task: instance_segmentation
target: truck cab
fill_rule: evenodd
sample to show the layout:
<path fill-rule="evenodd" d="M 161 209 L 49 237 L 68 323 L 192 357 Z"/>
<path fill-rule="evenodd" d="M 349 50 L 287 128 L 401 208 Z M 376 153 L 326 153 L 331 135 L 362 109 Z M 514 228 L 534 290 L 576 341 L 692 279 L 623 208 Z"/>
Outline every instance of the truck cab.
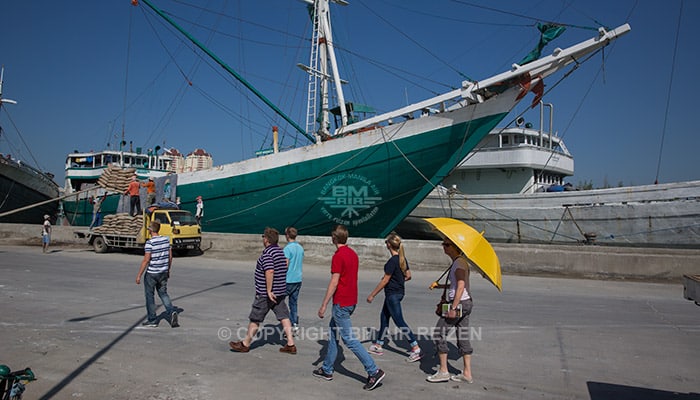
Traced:
<path fill-rule="evenodd" d="M 189 250 L 195 249 L 199 249 L 201 242 L 201 229 L 194 217 L 189 211 L 176 209 L 166 209 L 156 208 L 152 210 L 149 208 L 144 214 L 144 223 L 142 231 L 146 240 L 151 238 L 150 231 L 147 229 L 152 221 L 158 221 L 161 225 L 159 235 L 169 237 L 172 248 L 177 253 L 185 253 Z"/>

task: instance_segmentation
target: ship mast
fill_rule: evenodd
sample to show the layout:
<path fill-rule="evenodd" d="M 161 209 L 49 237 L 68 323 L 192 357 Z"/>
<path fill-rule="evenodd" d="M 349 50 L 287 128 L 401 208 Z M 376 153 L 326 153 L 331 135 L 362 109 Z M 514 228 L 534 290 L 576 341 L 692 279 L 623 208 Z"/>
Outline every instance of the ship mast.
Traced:
<path fill-rule="evenodd" d="M 2 87 L 4 79 L 4 67 L 3 65 L 0 69 L 0 105 L 3 103 L 13 104 L 17 104 L 16 100 L 6 99 L 2 98 Z"/>
<path fill-rule="evenodd" d="M 297 65 L 309 74 L 308 99 L 306 126 L 307 132 L 315 132 L 315 122 L 319 123 L 317 134 L 322 137 L 330 137 L 330 115 L 329 84 L 333 83 L 338 100 L 341 115 L 342 127 L 347 126 L 348 118 L 343 91 L 341 85 L 346 82 L 340 79 L 334 48 L 331 26 L 329 0 L 303 0 L 308 4 L 313 6 L 312 14 L 313 26 L 310 60 L 309 66 L 299 64 Z M 330 0 L 340 5 L 349 5 L 345 0 Z M 320 99 L 320 110 L 317 103 Z"/>
<path fill-rule="evenodd" d="M 2 96 L 2 88 L 4 77 L 4 64 L 0 69 L 0 111 L 2 108 L 2 104 L 5 103 L 12 104 L 16 104 L 18 103 L 14 100 L 8 99 L 4 99 Z M 0 125 L 0 135 L 2 135 L 2 128 Z"/>

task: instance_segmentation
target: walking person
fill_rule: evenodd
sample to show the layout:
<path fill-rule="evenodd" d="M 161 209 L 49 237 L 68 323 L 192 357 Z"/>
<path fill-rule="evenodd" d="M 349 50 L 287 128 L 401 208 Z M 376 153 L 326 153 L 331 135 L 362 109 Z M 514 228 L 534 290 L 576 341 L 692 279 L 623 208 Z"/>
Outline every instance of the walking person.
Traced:
<path fill-rule="evenodd" d="M 439 319 L 434 330 L 433 340 L 437 349 L 439 361 L 438 371 L 426 378 L 428 382 L 445 382 L 449 381 L 473 383 L 471 368 L 471 355 L 473 351 L 469 338 L 469 316 L 472 310 L 472 299 L 470 294 L 469 275 L 469 265 L 467 259 L 461 251 L 451 240 L 445 239 L 442 244 L 444 252 L 451 258 L 452 262 L 448 276 L 448 283 L 430 286 L 447 290 L 447 299 L 449 303 L 449 308 L 446 314 Z M 448 353 L 447 336 L 453 328 L 456 329 L 457 347 L 463 361 L 463 370 L 460 374 L 452 375 L 448 372 L 447 359 Z"/>
<path fill-rule="evenodd" d="M 135 174 L 134 176 L 133 174 L 132 179 L 124 193 L 130 197 L 130 210 L 129 214 L 133 217 L 134 216 L 141 213 L 141 208 L 139 192 L 140 190 L 140 185 Z"/>
<path fill-rule="evenodd" d="M 289 317 L 289 310 L 285 301 L 286 291 L 286 259 L 283 251 L 278 245 L 279 234 L 276 229 L 267 227 L 262 236 L 264 249 L 257 261 L 254 274 L 255 290 L 255 298 L 249 316 L 249 323 L 246 337 L 241 341 L 230 341 L 229 345 L 232 351 L 243 353 L 249 352 L 252 340 L 269 311 L 272 310 L 278 320 L 282 324 L 287 344 L 279 349 L 281 353 L 296 354 L 297 350 L 292 336 L 291 325 Z"/>
<path fill-rule="evenodd" d="M 172 263 L 172 251 L 169 237 L 159 235 L 160 226 L 160 222 L 156 221 L 152 221 L 149 226 L 149 230 L 151 234 L 151 239 L 147 240 L 144 249 L 145 253 L 138 273 L 136 279 L 136 285 L 140 284 L 143 275 L 147 315 L 147 319 L 142 325 L 148 327 L 158 327 L 158 320 L 156 314 L 156 308 L 154 296 L 156 290 L 166 310 L 167 315 L 172 328 L 179 327 L 178 314 L 171 301 L 167 290 L 167 286 L 170 275 Z"/>
<path fill-rule="evenodd" d="M 404 247 L 401 241 L 401 237 L 395 232 L 391 232 L 384 241 L 391 255 L 384 267 L 384 276 L 367 298 L 367 302 L 371 303 L 377 294 L 383 289 L 385 296 L 380 318 L 380 327 L 377 339 L 369 346 L 369 352 L 378 355 L 383 355 L 383 346 L 388 336 L 389 319 L 393 319 L 400 332 L 401 337 L 407 337 L 411 347 L 406 362 L 414 362 L 420 360 L 422 356 L 416 337 L 404 319 L 401 306 L 401 302 L 405 294 L 405 282 L 411 279 L 411 273 L 405 256 Z"/>
<path fill-rule="evenodd" d="M 329 326 L 329 336 L 327 352 L 321 367 L 313 371 L 313 376 L 329 381 L 333 379 L 334 364 L 337 356 L 340 338 L 362 363 L 368 375 L 367 382 L 363 388 L 368 391 L 376 388 L 385 376 L 385 372 L 378 368 L 370 355 L 355 335 L 352 327 L 351 316 L 355 310 L 358 298 L 358 279 L 359 259 L 355 251 L 347 245 L 348 231 L 344 225 L 337 225 L 332 232 L 332 241 L 336 247 L 336 251 L 332 258 L 331 267 L 331 278 L 321 305 L 318 311 L 318 317 L 324 318 L 328 303 L 332 300 L 332 311 Z"/>
<path fill-rule="evenodd" d="M 47 253 L 50 242 L 50 238 L 52 227 L 50 221 L 50 217 L 47 213 L 43 216 L 44 220 L 42 227 L 42 247 L 43 253 Z"/>
<path fill-rule="evenodd" d="M 203 216 L 204 212 L 204 206 L 202 196 L 197 196 L 196 199 L 197 203 L 196 206 L 196 210 L 195 217 L 197 224 L 201 226 L 201 220 Z"/>
<path fill-rule="evenodd" d="M 302 283 L 302 273 L 304 253 L 304 249 L 296 240 L 298 232 L 296 228 L 288 226 L 285 230 L 285 236 L 288 244 L 283 249 L 287 262 L 287 268 L 286 279 L 287 295 L 289 300 L 290 318 L 292 325 L 292 332 L 294 336 L 298 336 L 299 327 L 298 306 L 298 299 Z"/>

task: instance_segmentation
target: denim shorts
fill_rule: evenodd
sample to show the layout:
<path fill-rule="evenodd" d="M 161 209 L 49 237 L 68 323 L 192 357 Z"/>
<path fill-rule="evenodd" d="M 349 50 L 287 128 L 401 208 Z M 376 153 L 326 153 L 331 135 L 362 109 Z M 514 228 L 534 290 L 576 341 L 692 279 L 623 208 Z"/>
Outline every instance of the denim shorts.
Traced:
<path fill-rule="evenodd" d="M 267 295 L 256 294 L 249 317 L 250 322 L 262 323 L 270 310 L 273 311 L 278 321 L 290 318 L 289 310 L 285 300 L 286 300 L 286 296 L 282 295 L 276 295 L 277 302 L 276 303 L 269 299 Z"/>

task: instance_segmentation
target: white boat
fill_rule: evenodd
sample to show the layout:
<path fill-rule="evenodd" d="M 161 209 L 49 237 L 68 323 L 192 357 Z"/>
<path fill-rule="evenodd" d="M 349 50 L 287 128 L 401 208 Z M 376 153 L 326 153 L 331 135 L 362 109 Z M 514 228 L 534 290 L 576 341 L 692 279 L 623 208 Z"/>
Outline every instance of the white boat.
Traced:
<path fill-rule="evenodd" d="M 574 158 L 560 136 L 553 129 L 553 105 L 541 102 L 539 109 L 539 127 L 521 116 L 516 119 L 516 126 L 493 129 L 475 148 L 443 181 L 442 185 L 450 190 L 472 194 L 523 194 L 550 191 L 559 191 L 572 187 L 564 182 L 566 178 L 574 175 Z M 549 108 L 548 119 L 548 129 L 545 129 L 545 108 Z"/>
<path fill-rule="evenodd" d="M 541 110 L 540 129 L 533 129 L 528 125 L 493 130 L 471 154 L 443 181 L 444 185 L 431 193 L 398 227 L 399 233 L 412 238 L 429 238 L 433 236 L 423 218 L 450 217 L 463 220 L 484 234 L 489 241 L 519 243 L 550 243 L 565 244 L 578 243 L 620 246 L 700 248 L 700 181 L 587 190 L 573 190 L 573 186 L 564 183 L 565 178 L 574 175 L 573 157 L 563 142 L 553 131 L 550 124 L 549 131 L 544 130 Z"/>
<path fill-rule="evenodd" d="M 100 187 L 98 181 L 105 171 L 111 166 L 123 169 L 132 169 L 139 180 L 144 180 L 163 177 L 172 173 L 172 166 L 173 158 L 164 154 L 158 154 L 158 149 L 143 152 L 138 148 L 127 150 L 120 149 L 85 152 L 76 152 L 68 154 L 66 158 L 62 206 L 63 213 L 66 223 L 75 226 L 87 226 L 91 224 L 93 216 L 93 208 L 92 199 L 107 195 L 102 202 L 101 211 L 104 215 L 116 213 L 122 198 L 122 193 Z M 172 175 L 172 182 L 174 188 L 176 183 L 176 176 Z M 141 200 L 146 200 L 144 195 Z"/>

